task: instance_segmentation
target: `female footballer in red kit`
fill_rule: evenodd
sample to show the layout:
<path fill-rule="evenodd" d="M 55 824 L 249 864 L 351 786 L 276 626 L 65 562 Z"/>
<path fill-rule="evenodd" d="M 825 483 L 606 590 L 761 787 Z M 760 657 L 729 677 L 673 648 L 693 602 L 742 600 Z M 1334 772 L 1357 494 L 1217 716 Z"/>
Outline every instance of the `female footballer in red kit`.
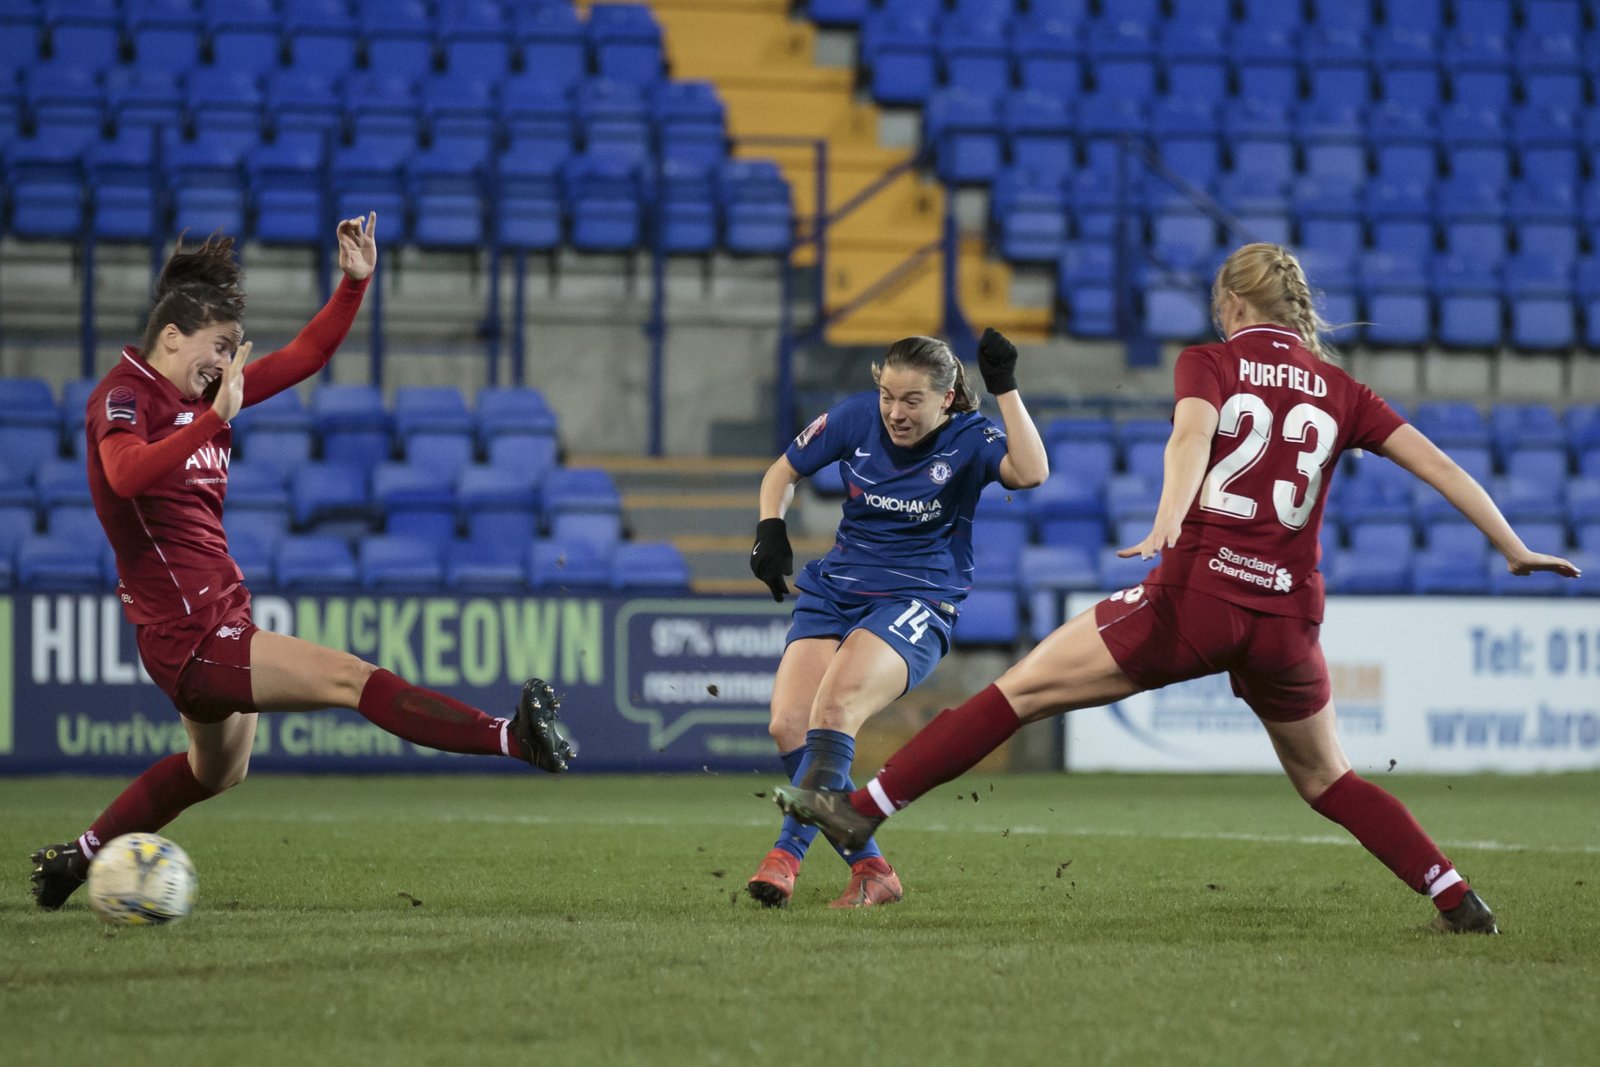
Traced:
<path fill-rule="evenodd" d="M 1477 482 L 1369 389 L 1330 363 L 1318 335 L 1328 327 L 1315 312 L 1303 269 L 1287 248 L 1257 243 L 1237 249 L 1217 272 L 1211 303 L 1223 343 L 1190 347 L 1179 356 L 1175 371 L 1176 403 L 1157 515 L 1148 537 L 1118 554 L 1161 559 L 1141 585 L 1115 594 L 1059 628 L 991 686 L 956 709 L 945 711 L 895 754 L 867 787 L 848 793 L 780 786 L 777 801 L 792 816 L 818 825 L 842 848 L 858 848 L 887 817 L 938 785 L 956 779 L 1028 722 L 1121 700 L 1138 692 L 1222 671 L 1262 722 L 1281 764 L 1300 796 L 1320 814 L 1344 827 L 1411 889 L 1430 898 L 1437 910 L 1432 927 L 1443 932 L 1498 933 L 1496 917 L 1397 798 L 1355 774 L 1338 738 L 1328 670 L 1318 641 L 1324 603 L 1318 540 L 1328 476 L 1342 451 L 1360 448 L 1383 455 L 1434 487 L 1489 538 L 1515 576 L 1542 571 L 1577 577 L 1570 561 L 1528 549 Z"/>
<path fill-rule="evenodd" d="M 374 214 L 336 226 L 341 283 L 329 301 L 289 345 L 247 366 L 252 343 L 243 341 L 244 290 L 230 238 L 215 236 L 197 247 L 178 247 L 163 270 L 140 346 L 127 348 L 88 399 L 86 428 L 89 484 L 98 517 L 115 552 L 123 610 L 136 629 L 141 661 L 178 710 L 189 739 L 189 750 L 159 760 L 127 787 L 75 842 L 46 846 L 33 853 L 33 893 L 40 908 L 57 909 L 85 879 L 89 863 L 103 844 L 124 833 L 157 831 L 188 807 L 237 785 L 246 775 L 259 712 L 351 708 L 385 730 L 415 744 L 450 752 L 514 757 L 552 772 L 565 771 L 576 750 L 549 685 L 537 678 L 525 682 L 513 719 L 496 718 L 337 650 L 258 629 L 251 620 L 250 595 L 228 550 L 221 519 L 232 447 L 229 421 L 240 411 L 313 376 L 324 368 L 353 323 L 377 261 Z"/>

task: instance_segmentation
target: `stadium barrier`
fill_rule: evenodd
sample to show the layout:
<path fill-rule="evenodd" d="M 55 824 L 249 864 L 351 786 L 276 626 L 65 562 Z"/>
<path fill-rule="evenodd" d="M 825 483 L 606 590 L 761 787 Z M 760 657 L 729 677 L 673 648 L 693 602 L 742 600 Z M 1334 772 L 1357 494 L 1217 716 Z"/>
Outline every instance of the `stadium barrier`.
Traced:
<path fill-rule="evenodd" d="M 516 597 L 305 595 L 265 593 L 254 597 L 254 617 L 261 627 L 348 651 L 495 714 L 510 715 L 523 679 L 536 674 L 553 682 L 582 747 L 576 768 L 585 771 L 773 770 L 778 763 L 766 729 L 772 681 L 787 631 L 789 608 L 767 600 L 724 598 Z M 178 716 L 139 665 L 133 633 L 113 595 L 37 594 L 0 597 L 0 775 L 43 773 L 133 773 L 188 744 Z M 287 772 L 386 772 L 519 770 L 512 761 L 441 754 L 398 740 L 349 710 L 261 716 L 252 763 L 253 770 Z"/>
<path fill-rule="evenodd" d="M 1591 603 L 1507 598 L 1334 598 L 1329 599 L 1322 635 L 1343 744 L 1357 772 L 1554 772 L 1600 768 L 1600 620 Z M 1259 721 L 1232 692 L 1226 675 L 1218 675 L 1139 695 L 1111 707 L 1068 714 L 1064 761 L 1069 770 L 1278 772 L 1279 766 Z M 1095 594 L 1072 594 L 1064 606 L 1073 613 L 1094 605 Z"/>

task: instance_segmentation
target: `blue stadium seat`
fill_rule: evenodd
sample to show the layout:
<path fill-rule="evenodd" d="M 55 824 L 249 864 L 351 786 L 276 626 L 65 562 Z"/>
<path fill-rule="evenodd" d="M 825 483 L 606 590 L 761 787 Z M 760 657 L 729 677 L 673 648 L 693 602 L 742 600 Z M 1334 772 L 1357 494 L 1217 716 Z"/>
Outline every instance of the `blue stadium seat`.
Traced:
<path fill-rule="evenodd" d="M 1308 27 L 1300 42 L 1301 77 L 1306 86 L 1308 102 L 1317 106 L 1364 108 L 1370 100 L 1372 91 L 1364 33 L 1356 29 L 1329 25 L 1323 19 L 1319 25 Z"/>
<path fill-rule="evenodd" d="M 1483 595 L 1489 591 L 1489 579 L 1482 557 L 1466 557 L 1450 552 L 1430 548 L 1417 553 L 1412 563 L 1412 588 L 1418 594 Z"/>
<path fill-rule="evenodd" d="M 1003 172 L 991 188 L 990 203 L 993 221 L 1002 255 L 1011 262 L 1056 262 L 1065 246 L 1069 223 L 1058 180 L 1014 167 Z"/>
<path fill-rule="evenodd" d="M 431 20 L 424 5 L 412 0 L 397 0 L 391 3 L 363 5 L 357 15 L 369 68 L 391 77 L 409 80 L 420 78 L 432 72 L 436 62 Z"/>
<path fill-rule="evenodd" d="M 649 7 L 645 4 L 613 3 L 590 7 L 587 35 L 597 72 L 601 77 L 643 86 L 651 85 L 663 76 L 663 65 L 661 32 Z"/>
<path fill-rule="evenodd" d="M 563 90 L 581 81 L 588 72 L 588 56 L 583 25 L 572 4 L 535 4 L 531 8 L 519 5 L 513 33 L 516 45 L 522 51 L 524 71 L 535 72 L 550 85 Z"/>
<path fill-rule="evenodd" d="M 624 251 L 639 246 L 642 236 L 641 188 L 634 164 L 624 159 L 585 153 L 569 160 L 563 167 L 564 196 L 567 214 L 571 221 L 570 240 L 575 247 L 585 252 L 611 252 Z"/>
<path fill-rule="evenodd" d="M 927 142 L 932 146 L 937 172 L 945 182 L 953 184 L 989 183 L 998 175 L 1002 165 L 1000 122 L 995 100 L 969 91 L 958 83 L 952 83 L 952 87 L 934 92 L 928 99 L 924 113 Z"/>
<path fill-rule="evenodd" d="M 1539 403 L 1512 404 L 1502 403 L 1494 406 L 1488 415 L 1492 442 L 1503 464 L 1511 453 L 1526 449 L 1565 449 L 1568 438 L 1560 417 L 1550 405 Z"/>
<path fill-rule="evenodd" d="M 209 233 L 216 230 L 234 234 L 246 233 L 248 197 L 240 161 L 244 151 L 242 144 L 224 139 L 217 141 L 195 142 L 176 145 L 166 158 L 174 227 L 181 232 Z"/>
<path fill-rule="evenodd" d="M 514 44 L 504 10 L 499 3 L 488 0 L 463 0 L 442 6 L 439 11 L 437 37 L 445 68 L 450 72 L 467 73 L 497 81 L 509 73 L 514 65 Z"/>
<path fill-rule="evenodd" d="M 59 423 L 60 416 L 50 385 L 42 379 L 31 377 L 0 377 L 0 424 L 11 426 L 49 427 Z"/>
<path fill-rule="evenodd" d="M 1109 479 L 1115 467 L 1115 449 L 1109 440 L 1064 437 L 1046 442 L 1052 476 L 1067 479 L 1073 484 L 1093 489 L 1097 493 Z"/>
<path fill-rule="evenodd" d="M 806 14 L 811 21 L 823 26 L 838 26 L 855 27 L 861 23 L 872 9 L 871 0 L 806 0 Z"/>
<path fill-rule="evenodd" d="M 940 60 L 943 84 L 981 98 L 992 99 L 1006 93 L 1012 86 L 1011 56 L 1002 21 L 985 16 L 964 16 L 957 14 L 941 22 L 937 37 L 937 49 Z"/>
<path fill-rule="evenodd" d="M 1068 592 L 1098 589 L 1099 575 L 1096 565 L 1097 545 L 1092 549 L 1069 545 L 1038 545 L 1025 547 L 1018 558 L 1017 569 L 1029 615 L 1031 637 L 1036 641 L 1041 640 L 1064 622 L 1064 597 Z"/>
<path fill-rule="evenodd" d="M 1187 276 L 1179 276 L 1179 283 L 1158 283 L 1150 285 L 1145 292 L 1145 328 L 1151 336 L 1163 340 L 1194 341 L 1206 337 L 1211 328 L 1208 303 L 1204 293 L 1194 285 L 1188 283 Z"/>
<path fill-rule="evenodd" d="M 368 472 L 366 468 L 352 463 L 322 462 L 304 464 L 290 473 L 290 486 L 294 522 L 298 527 L 305 528 L 325 520 L 366 522 L 371 518 L 372 512 L 368 489 Z"/>
<path fill-rule="evenodd" d="M 284 42 L 288 49 L 291 69 L 335 81 L 356 68 L 360 37 L 357 25 L 345 5 L 337 0 L 299 0 L 284 5 Z"/>
<path fill-rule="evenodd" d="M 269 464 L 250 461 L 241 454 L 230 466 L 227 489 L 227 506 L 230 511 L 239 508 L 266 510 L 281 510 L 290 506 L 290 496 L 287 486 L 287 475 L 285 469 Z"/>
<path fill-rule="evenodd" d="M 475 415 L 479 437 L 486 444 L 491 438 L 503 434 L 547 434 L 553 436 L 556 432 L 555 417 L 542 393 L 533 387 L 485 387 L 477 393 Z"/>
<path fill-rule="evenodd" d="M 1375 250 L 1361 256 L 1358 272 L 1367 319 L 1371 321 L 1365 330 L 1367 341 L 1378 346 L 1409 346 L 1424 343 L 1432 334 L 1432 305 L 1428 281 L 1415 258 Z"/>
<path fill-rule="evenodd" d="M 245 582 L 252 590 L 270 589 L 276 587 L 276 543 L 252 533 L 242 533 L 237 535 L 230 534 L 228 538 L 228 551 L 241 572 Z"/>
<path fill-rule="evenodd" d="M 714 84 L 704 81 L 662 81 L 651 91 L 650 110 L 663 165 L 675 164 L 695 169 L 712 169 L 721 164 L 727 156 L 727 137 L 725 111 Z"/>
<path fill-rule="evenodd" d="M 70 239 L 81 234 L 84 219 L 83 170 L 77 158 L 78 148 L 70 144 L 53 144 L 21 139 L 8 148 L 4 162 L 5 183 L 10 193 L 11 207 L 10 229 L 14 235 L 25 238 Z"/>
<path fill-rule="evenodd" d="M 538 540 L 527 547 L 527 569 L 529 585 L 536 590 L 559 593 L 591 594 L 610 590 L 610 559 L 611 545 L 601 546 L 585 542 L 563 543 L 552 540 Z"/>
<path fill-rule="evenodd" d="M 391 521 L 401 512 L 421 512 L 448 517 L 447 527 L 454 529 L 456 512 L 455 472 L 418 464 L 390 462 L 379 465 L 372 471 L 370 499 L 380 513 L 388 516 Z"/>
<path fill-rule="evenodd" d="M 1156 95 L 1158 70 L 1155 50 L 1148 24 L 1119 12 L 1119 21 L 1099 21 L 1089 27 L 1085 41 L 1093 92 L 1099 96 L 1145 102 Z"/>
<path fill-rule="evenodd" d="M 1300 95 L 1299 55 L 1288 30 L 1280 26 L 1254 22 L 1244 22 L 1236 25 L 1228 37 L 1228 51 L 1241 99 L 1268 102 L 1286 106 L 1296 104 Z"/>
<path fill-rule="evenodd" d="M 313 429 L 314 425 L 311 413 L 307 410 L 298 392 L 293 389 L 286 389 L 245 407 L 232 422 L 235 433 L 247 435 L 259 431 L 298 431 L 307 432 Z"/>
<path fill-rule="evenodd" d="M 1327 591 L 1337 594 L 1384 594 L 1395 595 L 1409 593 L 1412 589 L 1412 553 L 1408 551 L 1399 555 L 1368 554 L 1355 550 L 1342 550 L 1323 560 L 1321 568 L 1325 576 Z"/>
<path fill-rule="evenodd" d="M 711 170 L 706 167 L 667 161 L 662 166 L 656 192 L 656 217 L 662 249 L 669 254 L 706 254 L 718 245 L 718 214 L 717 191 Z"/>
<path fill-rule="evenodd" d="M 734 253 L 775 255 L 787 253 L 793 244 L 794 214 L 789 185 L 774 163 L 763 160 L 731 160 L 718 169 L 718 182 L 725 218 L 724 243 Z"/>
<path fill-rule="evenodd" d="M 562 164 L 569 158 L 570 146 L 555 148 L 549 146 L 523 145 L 514 142 L 496 161 L 497 198 L 493 206 L 494 239 L 505 248 L 531 250 L 550 250 L 560 245 L 563 237 Z"/>
<path fill-rule="evenodd" d="M 1566 483 L 1565 491 L 1566 503 L 1566 519 L 1575 530 L 1600 521 L 1600 478 L 1590 477 L 1575 477 Z"/>
<path fill-rule="evenodd" d="M 1518 39 L 1514 54 L 1514 65 L 1524 101 L 1533 105 L 1575 110 L 1586 107 L 1586 80 L 1583 66 L 1585 58 L 1578 50 L 1575 37 L 1559 34 L 1531 32 L 1526 32 Z"/>
<path fill-rule="evenodd" d="M 1034 175 L 1043 180 L 1058 179 L 1076 168 L 1072 114 L 1065 100 L 1050 94 L 1025 90 L 1005 96 L 1001 102 L 1000 120 L 1014 172 Z"/>
<path fill-rule="evenodd" d="M 248 5 L 241 4 L 231 9 L 212 10 L 208 15 L 207 36 L 213 64 L 224 69 L 255 75 L 266 75 L 279 66 L 282 48 L 282 21 L 269 6 L 251 9 Z"/>
<path fill-rule="evenodd" d="M 1155 514 L 1159 499 L 1159 484 L 1139 475 L 1119 474 L 1109 479 L 1105 487 L 1104 500 L 1107 517 L 1114 523 L 1135 517 L 1151 518 Z"/>
<path fill-rule="evenodd" d="M 594 79 L 580 84 L 574 91 L 574 113 L 584 141 L 586 153 L 592 156 L 613 157 L 641 165 L 650 159 L 652 148 L 651 118 L 646 95 L 640 87 L 628 82 Z"/>
<path fill-rule="evenodd" d="M 1504 36 L 1483 25 L 1472 23 L 1458 24 L 1458 28 L 1447 36 L 1443 51 L 1443 61 L 1450 87 L 1450 97 L 1456 103 L 1492 109 L 1506 109 L 1513 99 L 1513 85 L 1510 54 Z"/>
<path fill-rule="evenodd" d="M 38 506 L 43 509 L 66 505 L 88 506 L 92 504 L 84 462 L 80 460 L 67 460 L 47 458 L 39 462 L 34 469 L 33 479 Z"/>
<path fill-rule="evenodd" d="M 689 593 L 690 579 L 689 567 L 678 549 L 670 543 L 624 543 L 617 546 L 611 557 L 611 584 L 614 589 L 641 595 L 682 595 Z"/>
<path fill-rule="evenodd" d="M 953 629 L 953 642 L 960 647 L 991 645 L 1013 645 L 1021 635 L 1021 620 L 1017 593 L 1012 589 L 995 589 L 980 586 L 972 590 L 962 604 Z"/>
<path fill-rule="evenodd" d="M 1198 101 L 1218 101 L 1229 94 L 1230 71 L 1222 36 L 1227 20 L 1211 22 L 1187 18 L 1174 18 L 1165 25 L 1157 46 L 1164 70 L 1168 98 Z M 1215 4 L 1201 3 L 1201 7 L 1218 10 Z"/>
<path fill-rule="evenodd" d="M 902 17 L 896 12 L 886 11 L 873 17 L 864 25 L 860 41 L 861 54 L 869 73 L 869 85 L 873 98 L 880 103 L 890 105 L 910 105 L 923 103 L 932 91 L 938 77 L 933 33 L 928 22 L 916 18 Z"/>
<path fill-rule="evenodd" d="M 46 14 L 46 25 L 53 55 L 70 58 L 82 70 L 102 71 L 115 65 L 121 60 L 121 29 L 116 12 L 111 5 L 63 3 L 52 5 Z"/>
<path fill-rule="evenodd" d="M 270 467 L 286 477 L 293 470 L 311 461 L 313 446 L 312 434 L 307 430 L 280 429 L 252 429 L 242 440 L 239 454 L 241 460 L 254 465 Z"/>
<path fill-rule="evenodd" d="M 468 70 L 436 75 L 419 82 L 421 108 L 428 133 L 429 155 L 454 158 L 454 166 L 443 166 L 443 160 L 430 169 L 434 172 L 460 174 L 469 173 L 484 166 L 499 144 L 500 133 L 497 102 L 490 84 L 477 72 Z"/>
<path fill-rule="evenodd" d="M 283 539 L 276 551 L 275 566 L 278 586 L 285 590 L 304 589 L 312 591 L 355 588 L 360 576 L 347 539 L 329 535 L 291 535 Z"/>
<path fill-rule="evenodd" d="M 396 536 L 376 536 L 360 541 L 357 565 L 360 583 L 365 589 L 432 589 L 441 583 L 444 576 L 443 561 L 438 546 L 425 540 Z"/>
<path fill-rule="evenodd" d="M 31 535 L 23 537 L 16 547 L 14 576 L 17 586 L 28 588 L 96 593 L 109 592 L 115 581 L 107 576 L 103 562 L 107 547 L 102 537 L 97 533 L 75 537 L 58 537 L 51 535 Z"/>
<path fill-rule="evenodd" d="M 126 34 L 136 62 L 147 65 L 183 70 L 200 64 L 203 24 L 199 15 L 186 5 L 170 4 L 154 6 L 129 14 L 126 25 Z"/>
<path fill-rule="evenodd" d="M 260 152 L 247 154 L 245 161 L 251 201 L 254 212 L 254 236 L 267 245 L 314 245 L 322 240 L 328 214 L 326 187 L 322 177 L 324 159 L 319 144 L 315 149 L 303 142 L 297 145 L 286 138 Z"/>
<path fill-rule="evenodd" d="M 1132 588 L 1140 585 L 1156 564 L 1157 560 L 1143 560 L 1136 556 L 1125 560 L 1117 555 L 1118 547 L 1107 546 L 1100 549 L 1098 555 L 1098 573 L 1097 588 L 1101 591 L 1112 591 Z"/>
<path fill-rule="evenodd" d="M 1453 454 L 1458 449 L 1487 450 L 1492 441 L 1489 423 L 1477 405 L 1464 401 L 1429 401 L 1418 404 L 1412 418 L 1414 425 L 1435 443 Z M 1482 473 L 1487 474 L 1486 466 Z"/>
<path fill-rule="evenodd" d="M 514 592 L 527 587 L 528 577 L 525 561 L 527 539 L 510 540 L 498 538 L 488 538 L 477 540 L 457 540 L 446 546 L 444 572 L 446 585 L 456 590 L 478 592 Z"/>

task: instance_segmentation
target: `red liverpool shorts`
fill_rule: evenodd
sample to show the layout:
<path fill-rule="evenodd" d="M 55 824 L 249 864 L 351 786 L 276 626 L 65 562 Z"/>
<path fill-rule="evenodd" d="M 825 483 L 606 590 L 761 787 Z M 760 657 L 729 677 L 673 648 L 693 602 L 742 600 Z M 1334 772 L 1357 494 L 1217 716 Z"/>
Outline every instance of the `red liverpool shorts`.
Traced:
<path fill-rule="evenodd" d="M 1234 691 L 1261 719 L 1284 722 L 1307 718 L 1325 706 L 1332 695 L 1329 674 L 1319 642 L 1320 624 L 1306 619 L 1257 612 L 1205 593 L 1168 586 L 1135 586 L 1096 604 L 1096 624 L 1114 660 L 1131 680 L 1146 690 L 1226 671 Z"/>
<path fill-rule="evenodd" d="M 190 615 L 137 627 L 137 641 L 141 659 L 152 678 L 186 718 L 203 723 L 219 722 L 235 713 L 254 712 L 250 666 L 250 646 L 258 627 L 252 622 L 250 594 L 242 583 L 220 598 Z"/>

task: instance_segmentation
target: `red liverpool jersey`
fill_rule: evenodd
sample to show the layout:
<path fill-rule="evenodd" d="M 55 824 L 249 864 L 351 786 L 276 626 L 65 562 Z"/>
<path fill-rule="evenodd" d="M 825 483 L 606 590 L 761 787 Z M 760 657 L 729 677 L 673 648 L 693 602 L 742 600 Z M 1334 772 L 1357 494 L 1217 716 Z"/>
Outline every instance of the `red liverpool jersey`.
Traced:
<path fill-rule="evenodd" d="M 1271 324 L 1241 329 L 1225 343 L 1190 347 L 1180 354 L 1175 371 L 1175 398 L 1199 397 L 1220 412 L 1207 471 L 1176 546 L 1165 549 L 1146 583 L 1198 589 L 1256 611 L 1322 620 L 1324 585 L 1319 571 L 1321 518 L 1335 463 L 1346 448 L 1376 451 L 1405 421 L 1369 388 L 1307 350 L 1296 332 Z"/>
<path fill-rule="evenodd" d="M 184 398 L 176 386 L 152 368 L 130 347 L 89 397 L 86 424 L 88 476 L 94 505 L 115 553 L 120 579 L 118 591 L 128 619 L 138 625 L 184 616 L 226 593 L 243 579 L 229 555 L 221 521 L 231 449 L 231 428 L 217 420 L 209 400 Z M 216 430 L 197 445 L 186 460 L 162 473 L 150 488 L 131 498 L 120 497 L 112 490 L 100 453 L 100 442 L 110 434 L 129 433 L 153 445 L 203 418 L 215 423 Z"/>

